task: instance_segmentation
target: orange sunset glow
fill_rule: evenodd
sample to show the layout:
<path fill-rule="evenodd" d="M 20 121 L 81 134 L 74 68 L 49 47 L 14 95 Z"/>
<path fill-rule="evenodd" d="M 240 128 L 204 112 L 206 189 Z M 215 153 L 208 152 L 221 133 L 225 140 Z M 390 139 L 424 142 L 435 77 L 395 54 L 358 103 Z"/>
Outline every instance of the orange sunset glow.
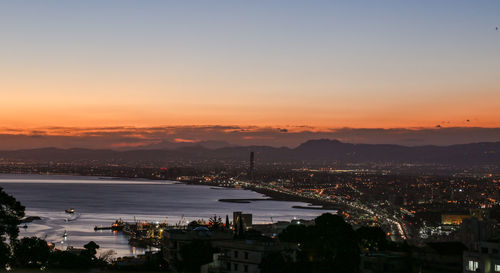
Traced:
<path fill-rule="evenodd" d="M 36 93 L 41 87 L 31 89 L 21 86 L 2 86 L 3 90 L 30 90 L 23 92 L 14 92 L 8 96 L 9 103 L 4 102 L 0 110 L 1 124 L 6 127 L 21 128 L 32 128 L 50 126 L 118 126 L 193 125 L 205 125 L 216 124 L 227 125 L 288 126 L 307 125 L 320 128 L 354 127 L 361 128 L 422 127 L 433 127 L 444 122 L 450 123 L 454 126 L 463 126 L 498 127 L 500 118 L 500 100 L 496 100 L 496 93 L 487 89 L 481 96 L 477 92 L 471 97 L 458 94 L 450 96 L 439 94 L 426 99 L 416 91 L 402 94 L 390 94 L 374 91 L 361 96 L 358 91 L 348 94 L 333 92 L 311 97 L 299 94 L 279 94 L 275 93 L 261 94 L 244 90 L 243 95 L 236 91 L 232 94 L 219 96 L 210 90 L 198 95 L 199 101 L 185 91 L 153 92 L 125 92 L 126 84 L 121 88 L 115 86 L 115 90 L 105 89 L 88 94 L 76 92 L 72 93 L 63 87 L 53 87 L 50 92 Z M 205 90 L 207 86 L 198 88 Z"/>
<path fill-rule="evenodd" d="M 94 128 L 102 132 L 106 127 L 227 126 L 270 128 L 285 128 L 291 132 L 313 131 L 322 132 L 345 128 L 371 129 L 500 128 L 500 55 L 498 51 L 500 36 L 489 24 L 496 16 L 487 5 L 483 5 L 480 18 L 464 6 L 456 13 L 449 13 L 447 5 L 396 5 L 380 11 L 375 5 L 360 9 L 361 18 L 345 16 L 360 7 L 336 4 L 301 5 L 297 3 L 288 7 L 270 3 L 265 10 L 251 4 L 247 9 L 231 5 L 216 5 L 203 12 L 189 5 L 157 3 L 137 10 L 128 6 L 105 4 L 99 9 L 79 5 L 53 6 L 13 4 L 5 8 L 0 21 L 3 34 L 0 91 L 0 131 L 6 135 L 41 133 L 48 135 L 79 135 L 79 129 Z M 468 16 L 474 18 L 465 24 L 461 19 Z M 190 139 L 181 134 L 178 139 Z M 50 128 L 65 127 L 63 131 Z M 182 10 L 186 16 L 177 14 Z"/>

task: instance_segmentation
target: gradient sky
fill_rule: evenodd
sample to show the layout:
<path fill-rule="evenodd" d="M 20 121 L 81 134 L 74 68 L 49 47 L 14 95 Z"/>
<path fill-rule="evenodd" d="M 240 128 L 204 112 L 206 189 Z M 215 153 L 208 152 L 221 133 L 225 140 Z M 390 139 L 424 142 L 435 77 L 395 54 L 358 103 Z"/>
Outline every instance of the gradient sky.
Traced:
<path fill-rule="evenodd" d="M 108 1 L 27 1 L 0 1 L 0 126 L 8 128 L 135 126 L 221 125 L 290 127 L 304 125 L 320 128 L 430 128 L 438 125 L 460 127 L 500 127 L 500 32 L 494 29 L 500 25 L 500 1 L 463 0 L 367 1 L 131 1 L 124 0 Z"/>

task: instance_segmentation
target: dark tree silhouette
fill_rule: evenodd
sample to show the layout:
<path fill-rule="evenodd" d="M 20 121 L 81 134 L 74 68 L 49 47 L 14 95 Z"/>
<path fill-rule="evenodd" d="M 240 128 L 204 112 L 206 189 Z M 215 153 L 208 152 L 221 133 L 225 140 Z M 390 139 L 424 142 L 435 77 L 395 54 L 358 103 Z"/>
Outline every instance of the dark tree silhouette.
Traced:
<path fill-rule="evenodd" d="M 359 259 L 359 250 L 357 236 L 350 224 L 346 223 L 342 217 L 326 213 L 315 219 L 315 225 L 307 227 L 298 225 L 292 225 L 286 228 L 278 237 L 283 241 L 296 243 L 299 248 L 298 259 L 297 265 L 309 264 L 309 267 L 304 267 L 305 272 L 329 272 L 350 273 L 358 271 Z"/>
<path fill-rule="evenodd" d="M 290 225 L 285 229 L 278 235 L 279 239 L 286 242 L 301 243 L 305 242 L 307 239 L 308 234 L 308 230 L 309 228 L 304 225 Z"/>
<path fill-rule="evenodd" d="M 362 251 L 374 251 L 385 250 L 387 247 L 387 241 L 385 232 L 379 227 L 369 227 L 363 226 L 356 230 L 356 234 L 358 235 L 359 244 Z"/>
<path fill-rule="evenodd" d="M 18 226 L 22 217 L 24 217 L 24 213 L 25 207 L 20 204 L 15 198 L 3 191 L 3 188 L 0 188 L 0 236 L 3 242 L 5 242 L 7 237 L 12 241 L 16 240 L 18 236 L 19 232 Z"/>
<path fill-rule="evenodd" d="M 201 265 L 206 264 L 212 262 L 212 256 L 214 252 L 209 241 L 195 240 L 187 244 L 182 245 L 180 249 L 181 259 L 179 266 L 182 272 L 199 272 Z"/>
<path fill-rule="evenodd" d="M 287 262 L 283 256 L 280 252 L 271 252 L 264 256 L 261 263 L 259 267 L 262 273 L 281 273 L 290 272 L 288 271 L 287 270 Z"/>
<path fill-rule="evenodd" d="M 96 250 L 99 249 L 100 246 L 93 241 L 90 241 L 90 242 L 84 245 L 85 250 L 81 253 L 82 255 L 87 257 L 91 259 L 95 259 L 95 256 L 97 252 Z"/>
<path fill-rule="evenodd" d="M 75 269 L 82 269 L 90 267 L 89 259 L 86 258 L 68 251 L 55 251 L 50 255 L 49 262 L 49 268 Z"/>
<path fill-rule="evenodd" d="M 5 242 L 0 242 L 0 270 L 1 272 L 5 268 L 8 263 L 10 259 L 10 254 L 11 250 L 8 244 L 4 243 Z"/>
<path fill-rule="evenodd" d="M 202 226 L 196 221 L 194 220 L 188 223 L 188 229 L 192 230 L 193 229 L 197 227 Z"/>
<path fill-rule="evenodd" d="M 10 258 L 11 248 L 6 242 L 9 241 L 11 245 L 15 244 L 18 236 L 19 232 L 18 226 L 22 217 L 24 217 L 24 212 L 25 208 L 15 198 L 3 191 L 3 188 L 0 187 L 0 270 L 4 269 Z"/>
<path fill-rule="evenodd" d="M 47 264 L 49 257 L 50 253 L 50 249 L 46 241 L 42 239 L 35 237 L 31 237 L 27 238 L 24 238 L 14 244 L 14 254 L 16 265 L 22 267 L 28 267 L 39 268 Z"/>
<path fill-rule="evenodd" d="M 359 249 L 356 235 L 350 224 L 346 223 L 341 216 L 325 213 L 315 219 L 313 238 L 310 242 L 319 266 L 320 272 L 325 272 L 328 270 L 335 269 L 335 272 L 357 272 L 359 261 Z"/>
<path fill-rule="evenodd" d="M 223 225 L 222 219 L 221 218 L 214 215 L 214 216 L 209 218 L 209 225 L 212 229 L 217 230 L 218 230 L 222 229 Z"/>

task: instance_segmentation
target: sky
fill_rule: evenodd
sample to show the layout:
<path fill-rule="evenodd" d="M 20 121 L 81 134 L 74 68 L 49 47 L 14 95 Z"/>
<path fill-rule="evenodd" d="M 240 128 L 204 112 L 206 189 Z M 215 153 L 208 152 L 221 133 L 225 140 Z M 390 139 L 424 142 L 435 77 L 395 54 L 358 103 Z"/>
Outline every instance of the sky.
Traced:
<path fill-rule="evenodd" d="M 433 132 L 448 128 L 461 128 L 461 133 L 449 138 L 449 143 L 489 140 L 500 140 L 490 129 L 500 128 L 500 33 L 500 1 L 469 0 L 370 1 L 274 1 L 155 1 L 103 0 L 71 1 L 0 1 L 0 135 L 16 138 L 27 147 L 35 143 L 21 137 L 46 135 L 83 137 L 82 132 L 106 132 L 108 127 L 132 128 L 136 135 L 148 136 L 148 128 L 177 128 L 175 139 L 201 140 L 226 139 L 230 136 L 209 135 L 202 128 L 232 127 L 277 132 L 272 141 L 263 137 L 259 143 L 273 145 L 284 139 L 282 127 L 290 133 L 330 132 L 348 129 L 359 134 L 355 141 L 373 142 L 374 135 L 361 134 L 365 130 L 380 130 L 389 134 L 403 130 L 410 132 Z M 412 144 L 441 144 L 446 141 L 438 137 Z M 184 128 L 197 128 L 198 135 L 187 138 Z M 155 141 L 172 138 L 166 133 L 155 137 Z M 233 142 L 243 141 L 243 136 L 228 139 Z M 397 143 L 411 144 L 394 138 Z M 111 145 L 120 145 L 117 138 Z"/>

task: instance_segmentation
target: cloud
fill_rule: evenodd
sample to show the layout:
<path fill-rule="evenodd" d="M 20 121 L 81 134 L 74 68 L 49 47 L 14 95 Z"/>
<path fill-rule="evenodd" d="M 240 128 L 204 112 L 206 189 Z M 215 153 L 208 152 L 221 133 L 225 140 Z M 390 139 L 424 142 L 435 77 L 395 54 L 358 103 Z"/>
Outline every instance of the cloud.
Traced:
<path fill-rule="evenodd" d="M 174 142 L 181 143 L 194 143 L 198 142 L 197 140 L 187 139 L 180 138 L 176 138 L 175 137 Z"/>
<path fill-rule="evenodd" d="M 110 149 L 140 147 L 163 142 L 185 142 L 222 141 L 235 145 L 262 145 L 294 147 L 310 139 L 327 138 L 353 143 L 384 144 L 398 144 L 411 146 L 424 145 L 447 145 L 464 143 L 500 141 L 500 128 L 464 127 L 418 128 L 330 128 L 324 129 L 305 126 L 272 127 L 244 126 L 222 126 L 218 125 L 210 126 L 205 125 L 201 126 L 184 126 L 131 127 L 127 126 L 119 127 L 58 127 L 36 128 L 23 130 L 14 128 L 0 128 L 0 150 L 7 150 L 37 148 L 44 147 Z"/>
<path fill-rule="evenodd" d="M 152 144 L 153 143 L 147 142 L 122 142 L 118 143 L 112 143 L 111 146 L 113 148 L 124 148 L 137 147 L 141 147 Z"/>

